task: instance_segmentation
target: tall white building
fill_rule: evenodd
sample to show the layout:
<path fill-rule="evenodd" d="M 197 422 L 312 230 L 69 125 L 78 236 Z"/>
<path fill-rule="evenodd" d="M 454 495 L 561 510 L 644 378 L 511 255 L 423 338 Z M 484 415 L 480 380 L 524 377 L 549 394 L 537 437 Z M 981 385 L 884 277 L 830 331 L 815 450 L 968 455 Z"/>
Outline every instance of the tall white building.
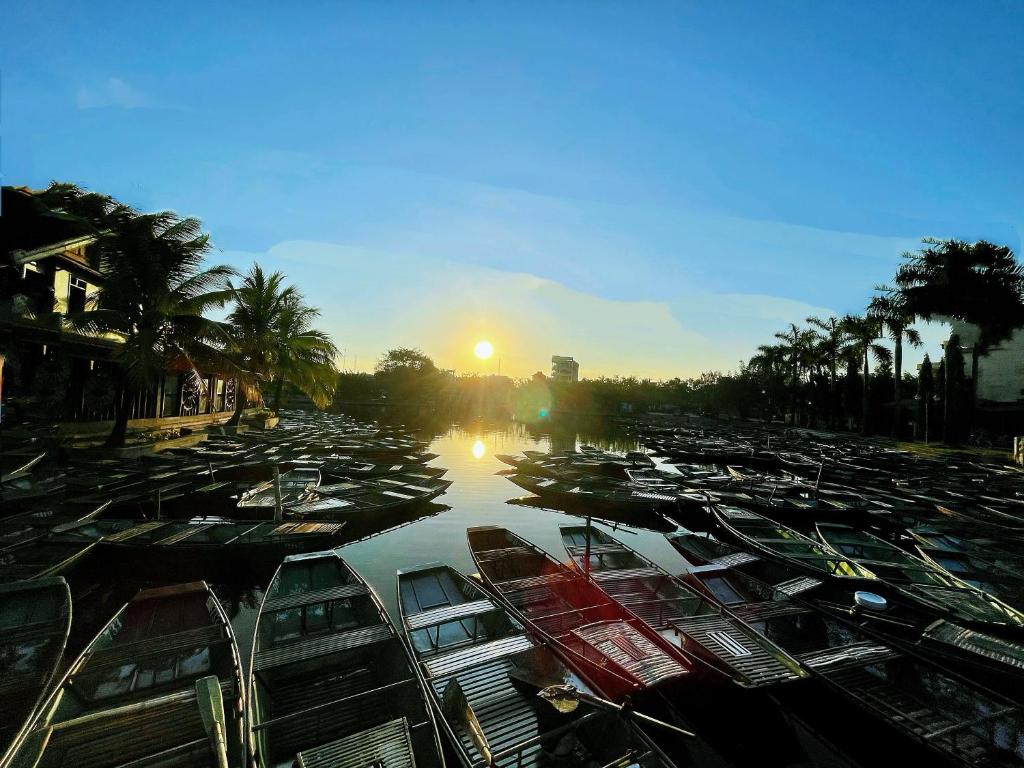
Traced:
<path fill-rule="evenodd" d="M 977 399 L 1003 403 L 1024 402 L 1024 330 L 1018 330 L 1010 340 L 992 349 L 983 357 L 979 359 L 977 390 Z M 954 320 L 951 324 L 952 332 L 958 335 L 965 360 L 965 376 L 971 376 L 971 349 L 978 336 L 977 327 Z"/>
<path fill-rule="evenodd" d="M 553 381 L 578 382 L 579 378 L 579 364 L 575 361 L 573 357 L 561 356 L 556 356 L 551 357 L 551 377 Z"/>

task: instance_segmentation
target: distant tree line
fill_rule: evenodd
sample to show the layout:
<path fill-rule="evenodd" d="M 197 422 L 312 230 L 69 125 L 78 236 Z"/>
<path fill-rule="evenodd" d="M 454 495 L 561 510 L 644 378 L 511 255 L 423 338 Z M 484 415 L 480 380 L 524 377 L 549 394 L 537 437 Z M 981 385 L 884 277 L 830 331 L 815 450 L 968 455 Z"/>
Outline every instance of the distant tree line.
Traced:
<path fill-rule="evenodd" d="M 604 377 L 572 383 L 552 381 L 542 373 L 520 380 L 473 376 L 455 377 L 438 369 L 430 358 L 416 349 L 393 349 L 380 359 L 373 374 L 344 373 L 339 376 L 335 402 L 367 401 L 428 404 L 460 413 L 503 414 L 530 421 L 562 412 L 613 414 L 670 411 L 782 420 L 801 425 L 960 443 L 970 435 L 976 417 L 978 360 L 1024 325 L 1024 272 L 1010 248 L 986 242 L 924 239 L 920 251 L 903 253 L 892 286 L 878 286 L 862 314 L 806 318 L 803 325 L 792 323 L 731 373 L 706 372 L 692 378 L 655 381 L 626 377 Z M 945 342 L 936 366 L 927 354 L 917 374 L 904 369 L 904 349 L 923 344 L 914 324 L 919 320 L 960 320 L 978 328 L 978 340 L 966 351 L 955 334 Z M 970 355 L 970 375 L 966 374 L 965 351 Z M 910 420 L 916 424 L 915 435 L 909 429 Z"/>

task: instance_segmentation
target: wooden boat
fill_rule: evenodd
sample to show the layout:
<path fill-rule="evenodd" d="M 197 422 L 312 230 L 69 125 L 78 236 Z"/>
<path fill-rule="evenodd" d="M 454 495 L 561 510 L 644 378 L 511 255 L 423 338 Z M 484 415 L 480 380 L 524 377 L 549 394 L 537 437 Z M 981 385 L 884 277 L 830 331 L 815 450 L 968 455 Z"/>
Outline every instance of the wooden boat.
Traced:
<path fill-rule="evenodd" d="M 445 493 L 451 485 L 451 481 L 415 474 L 406 474 L 379 478 L 372 480 L 347 480 L 320 486 L 303 501 L 285 507 L 284 513 L 287 518 L 307 520 L 351 520 L 388 513 L 429 502 Z"/>
<path fill-rule="evenodd" d="M 308 467 L 293 469 L 281 474 L 278 482 L 272 479 L 260 483 L 242 495 L 237 504 L 239 509 L 249 509 L 258 508 L 274 510 L 277 497 L 277 490 L 275 486 L 279 485 L 282 504 L 295 503 L 321 484 L 321 475 L 318 468 Z"/>
<path fill-rule="evenodd" d="M 660 533 L 672 532 L 677 526 L 658 513 L 640 510 L 622 511 L 610 509 L 602 509 L 599 515 L 587 514 L 587 510 L 577 505 L 562 504 L 553 499 L 536 496 L 509 499 L 506 503 L 514 506 L 557 511 L 581 519 L 589 518 L 596 522 L 605 523 L 613 527 L 617 524 L 628 526 L 632 529 L 643 529 Z"/>
<path fill-rule="evenodd" d="M 507 529 L 494 526 L 468 528 L 469 546 L 484 583 L 500 596 L 513 615 L 533 631 L 556 646 L 575 671 L 588 679 L 605 697 L 614 701 L 685 676 L 691 672 L 692 662 L 671 644 L 626 610 L 590 581 Z"/>
<path fill-rule="evenodd" d="M 421 463 L 399 462 L 375 463 L 371 462 L 354 461 L 350 463 L 324 463 L 321 467 L 321 472 L 332 477 L 358 479 L 375 478 L 397 475 L 416 474 L 432 478 L 440 478 L 446 474 L 447 469 L 439 467 L 425 467 Z"/>
<path fill-rule="evenodd" d="M 621 605 L 669 641 L 679 645 L 682 652 L 695 655 L 725 674 L 736 684 L 744 688 L 756 688 L 804 678 L 808 675 L 789 655 L 723 610 L 720 606 L 605 532 L 592 526 L 564 526 L 560 528 L 563 543 L 574 565 Z"/>
<path fill-rule="evenodd" d="M 288 556 L 270 583 L 260 609 L 253 640 L 249 682 L 250 724 L 255 764 L 261 768 L 292 766 L 386 766 L 390 768 L 444 766 L 438 735 L 429 704 L 409 652 L 375 593 L 334 551 Z"/>
<path fill-rule="evenodd" d="M 928 527 L 920 527 L 909 532 L 913 538 L 916 552 L 925 560 L 945 570 L 974 587 L 994 595 L 1017 608 L 1024 606 L 1024 553 L 1010 551 L 1005 548 L 1008 543 L 1011 547 L 1014 540 L 1005 538 L 1001 541 L 972 537 Z"/>
<path fill-rule="evenodd" d="M 838 701 L 842 701 L 873 717 L 878 724 L 933 751 L 936 757 L 965 766 L 1013 765 L 1024 759 L 1024 714 L 1015 703 L 903 647 L 889 644 L 857 624 L 851 616 L 819 610 L 813 603 L 786 595 L 784 583 L 776 587 L 744 577 L 722 556 L 715 562 L 691 568 L 687 577 L 729 608 L 747 624 L 783 648 L 826 685 Z M 822 711 L 822 719 L 833 723 L 843 715 L 833 705 Z M 696 543 L 693 550 L 714 553 L 716 546 Z"/>
<path fill-rule="evenodd" d="M 15 544 L 0 550 L 0 584 L 49 576 L 66 575 L 87 556 L 94 546 L 96 542 L 84 541 L 60 541 L 47 538 L 29 540 Z"/>
<path fill-rule="evenodd" d="M 4 764 L 11 748 L 20 738 L 50 686 L 60 664 L 67 642 L 71 624 L 72 608 L 70 590 L 62 577 L 52 577 L 0 585 L 0 701 L 4 702 L 0 710 L 0 765 Z"/>
<path fill-rule="evenodd" d="M 4 468 L 0 475 L 0 487 L 21 478 L 29 476 L 35 467 L 44 461 L 46 452 L 27 454 L 10 454 L 3 463 Z"/>
<path fill-rule="evenodd" d="M 218 768 L 243 765 L 245 758 L 243 691 L 241 687 L 241 671 L 232 629 L 216 597 L 205 583 L 199 582 L 142 591 L 118 612 L 70 668 L 60 685 L 40 708 L 30 728 L 14 750 L 10 764 L 14 768 L 47 768 L 51 766 L 124 766 L 128 765 L 207 766 Z"/>
<path fill-rule="evenodd" d="M 661 489 L 649 489 L 624 483 L 613 484 L 608 482 L 570 482 L 521 474 L 508 475 L 510 481 L 527 491 L 560 504 L 580 506 L 601 510 L 649 512 L 674 510 L 677 504 L 677 495 Z"/>
<path fill-rule="evenodd" d="M 561 713 L 537 696 L 537 691 L 551 685 L 571 685 L 587 693 L 593 693 L 587 684 L 567 668 L 551 648 L 528 635 L 522 624 L 471 580 L 445 564 L 398 571 L 398 592 L 403 627 L 428 689 L 438 719 L 463 767 L 510 766 L 525 768 L 550 765 L 556 753 L 565 756 L 556 764 L 568 766 L 606 766 L 613 765 L 670 766 L 669 761 L 645 734 L 622 717 L 585 704 L 571 712 Z"/>
<path fill-rule="evenodd" d="M 117 519 L 105 519 L 55 527 L 53 534 L 62 540 L 85 540 L 98 542 L 97 552 L 100 559 L 127 569 L 144 568 L 156 570 L 200 568 L 205 565 L 220 564 L 226 570 L 249 565 L 269 565 L 274 569 L 287 555 L 339 546 L 346 523 L 229 521 L 219 518 L 194 518 L 189 521 L 141 521 Z"/>
<path fill-rule="evenodd" d="M 44 538 L 50 534 L 51 529 L 59 525 L 89 521 L 97 518 L 109 507 L 109 503 L 105 503 L 85 512 L 70 511 L 60 507 L 49 507 L 19 514 L 0 520 L 0 551 L 12 546 Z"/>
<path fill-rule="evenodd" d="M 710 535 L 682 531 L 665 535 L 667 539 L 689 564 L 685 579 L 717 601 L 727 605 L 775 599 L 794 599 L 846 621 L 852 621 L 864 632 L 901 645 L 909 644 L 944 665 L 960 670 L 1020 701 L 1024 690 L 1024 644 L 965 627 L 940 617 L 938 613 L 904 597 L 881 582 L 868 582 L 821 580 L 718 540 Z M 869 588 L 873 605 L 857 598 L 861 587 Z M 877 606 L 879 595 L 886 601 L 882 607 Z"/>
<path fill-rule="evenodd" d="M 818 535 L 831 547 L 854 560 L 862 567 L 897 589 L 911 599 L 922 603 L 946 618 L 969 627 L 982 628 L 988 631 L 1006 631 L 1024 639 L 1024 614 L 993 596 L 973 587 L 933 564 L 929 563 L 870 533 L 835 524 L 818 524 Z"/>
<path fill-rule="evenodd" d="M 814 540 L 792 529 L 750 511 L 725 505 L 716 505 L 710 508 L 720 526 L 732 537 L 747 548 L 817 577 L 868 579 L 874 578 L 871 573 L 822 542 Z"/>

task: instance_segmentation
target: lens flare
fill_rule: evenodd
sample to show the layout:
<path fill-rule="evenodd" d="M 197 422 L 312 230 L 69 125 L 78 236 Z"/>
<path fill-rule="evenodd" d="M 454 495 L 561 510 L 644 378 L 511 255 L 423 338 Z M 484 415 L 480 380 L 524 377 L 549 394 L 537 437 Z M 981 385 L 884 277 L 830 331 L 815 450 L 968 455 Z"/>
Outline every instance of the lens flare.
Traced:
<path fill-rule="evenodd" d="M 489 341 L 481 340 L 474 346 L 474 353 L 476 357 L 482 360 L 489 359 L 493 354 L 493 346 Z"/>
<path fill-rule="evenodd" d="M 482 440 L 478 440 L 473 443 L 472 449 L 472 453 L 475 459 L 479 459 L 483 457 L 486 451 L 485 446 Z"/>

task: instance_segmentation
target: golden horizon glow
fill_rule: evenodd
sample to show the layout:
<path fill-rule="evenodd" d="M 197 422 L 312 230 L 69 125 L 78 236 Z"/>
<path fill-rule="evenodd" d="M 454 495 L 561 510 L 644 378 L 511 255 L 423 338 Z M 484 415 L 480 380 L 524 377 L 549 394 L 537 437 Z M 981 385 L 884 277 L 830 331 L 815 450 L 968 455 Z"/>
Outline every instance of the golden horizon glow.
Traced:
<path fill-rule="evenodd" d="M 479 459 L 483 457 L 486 451 L 485 445 L 482 440 L 476 440 L 472 447 L 472 453 L 475 459 Z"/>
<path fill-rule="evenodd" d="M 474 346 L 474 353 L 477 358 L 481 360 L 487 360 L 493 355 L 494 349 L 492 344 L 486 340 L 481 340 Z"/>

